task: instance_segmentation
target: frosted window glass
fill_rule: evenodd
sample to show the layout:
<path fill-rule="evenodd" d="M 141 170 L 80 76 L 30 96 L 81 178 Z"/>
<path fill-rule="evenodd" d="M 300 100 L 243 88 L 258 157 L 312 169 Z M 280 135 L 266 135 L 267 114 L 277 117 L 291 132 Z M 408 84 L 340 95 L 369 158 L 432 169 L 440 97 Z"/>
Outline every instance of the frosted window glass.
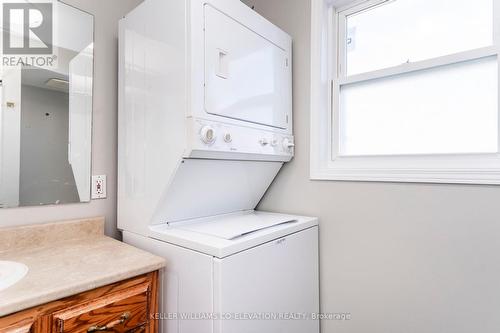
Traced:
<path fill-rule="evenodd" d="M 342 86 L 340 97 L 340 155 L 370 155 L 476 153 L 494 153 L 498 151 L 498 81 L 497 56 L 389 77 Z"/>
<path fill-rule="evenodd" d="M 414 62 L 492 45 L 493 41 L 493 0 L 458 1 L 454 0 L 396 0 L 347 17 L 346 59 L 347 63 L 347 75 L 351 75 L 399 65 L 408 62 Z"/>

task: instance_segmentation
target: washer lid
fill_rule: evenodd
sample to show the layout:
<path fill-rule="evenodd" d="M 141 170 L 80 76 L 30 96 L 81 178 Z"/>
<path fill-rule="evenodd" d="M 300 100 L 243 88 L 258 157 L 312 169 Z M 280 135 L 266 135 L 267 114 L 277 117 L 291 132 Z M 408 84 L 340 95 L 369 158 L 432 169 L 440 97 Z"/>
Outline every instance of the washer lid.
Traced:
<path fill-rule="evenodd" d="M 286 215 L 273 215 L 256 212 L 255 213 L 235 216 L 229 216 L 219 217 L 212 220 L 206 220 L 201 222 L 184 225 L 178 228 L 180 229 L 205 234 L 228 240 L 233 240 L 250 234 L 255 232 L 260 231 L 280 225 L 296 223 L 297 219 L 295 217 Z"/>
<path fill-rule="evenodd" d="M 318 225 L 318 219 L 313 217 L 296 216 L 272 213 L 252 211 L 243 211 L 234 213 L 172 223 L 150 226 L 150 232 L 149 237 L 219 258 L 223 258 L 231 255 L 277 239 Z"/>

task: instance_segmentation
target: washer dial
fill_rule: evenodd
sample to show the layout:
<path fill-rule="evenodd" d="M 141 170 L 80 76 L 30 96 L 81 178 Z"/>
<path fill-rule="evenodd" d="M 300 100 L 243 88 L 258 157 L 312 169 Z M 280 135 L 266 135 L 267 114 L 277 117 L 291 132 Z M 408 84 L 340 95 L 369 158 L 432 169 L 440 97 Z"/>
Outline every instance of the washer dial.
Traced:
<path fill-rule="evenodd" d="M 211 144 L 215 142 L 216 138 L 216 134 L 214 129 L 210 126 L 205 126 L 201 129 L 200 133 L 201 139 L 205 144 Z"/>

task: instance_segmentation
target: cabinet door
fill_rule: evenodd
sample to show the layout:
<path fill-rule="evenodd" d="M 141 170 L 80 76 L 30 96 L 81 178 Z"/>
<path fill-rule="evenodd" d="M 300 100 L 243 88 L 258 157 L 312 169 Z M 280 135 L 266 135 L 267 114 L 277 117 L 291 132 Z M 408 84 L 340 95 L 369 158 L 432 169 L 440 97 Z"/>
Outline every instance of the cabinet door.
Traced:
<path fill-rule="evenodd" d="M 97 299 L 85 302 L 57 312 L 52 315 L 52 324 L 53 332 L 64 333 L 88 333 L 105 331 L 118 332 L 143 332 L 147 331 L 147 325 L 149 321 L 150 298 L 151 286 L 148 282 L 134 287 L 107 295 Z"/>

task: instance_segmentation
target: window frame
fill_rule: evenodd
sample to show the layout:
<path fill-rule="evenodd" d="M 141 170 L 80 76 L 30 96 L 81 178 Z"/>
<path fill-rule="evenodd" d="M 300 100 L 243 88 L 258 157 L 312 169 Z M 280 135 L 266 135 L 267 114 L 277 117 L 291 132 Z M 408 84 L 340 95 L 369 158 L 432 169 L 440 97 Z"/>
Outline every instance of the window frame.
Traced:
<path fill-rule="evenodd" d="M 345 20 L 348 15 L 390 2 L 392 0 L 360 0 L 339 8 L 334 8 L 330 0 L 312 0 L 311 23 L 311 105 L 310 178 L 317 180 L 384 181 L 391 182 L 461 183 L 482 184 L 500 184 L 500 153 L 486 154 L 449 154 L 347 156 L 339 155 L 339 92 L 342 85 L 417 71 L 497 55 L 499 64 L 498 73 L 500 86 L 500 1 L 494 0 L 493 16 L 493 45 L 486 47 L 414 62 L 345 77 L 342 72 L 342 65 L 345 69 L 345 44 L 339 42 L 345 33 Z M 499 89 L 499 124 L 499 150 L 500 148 L 500 88 Z"/>

